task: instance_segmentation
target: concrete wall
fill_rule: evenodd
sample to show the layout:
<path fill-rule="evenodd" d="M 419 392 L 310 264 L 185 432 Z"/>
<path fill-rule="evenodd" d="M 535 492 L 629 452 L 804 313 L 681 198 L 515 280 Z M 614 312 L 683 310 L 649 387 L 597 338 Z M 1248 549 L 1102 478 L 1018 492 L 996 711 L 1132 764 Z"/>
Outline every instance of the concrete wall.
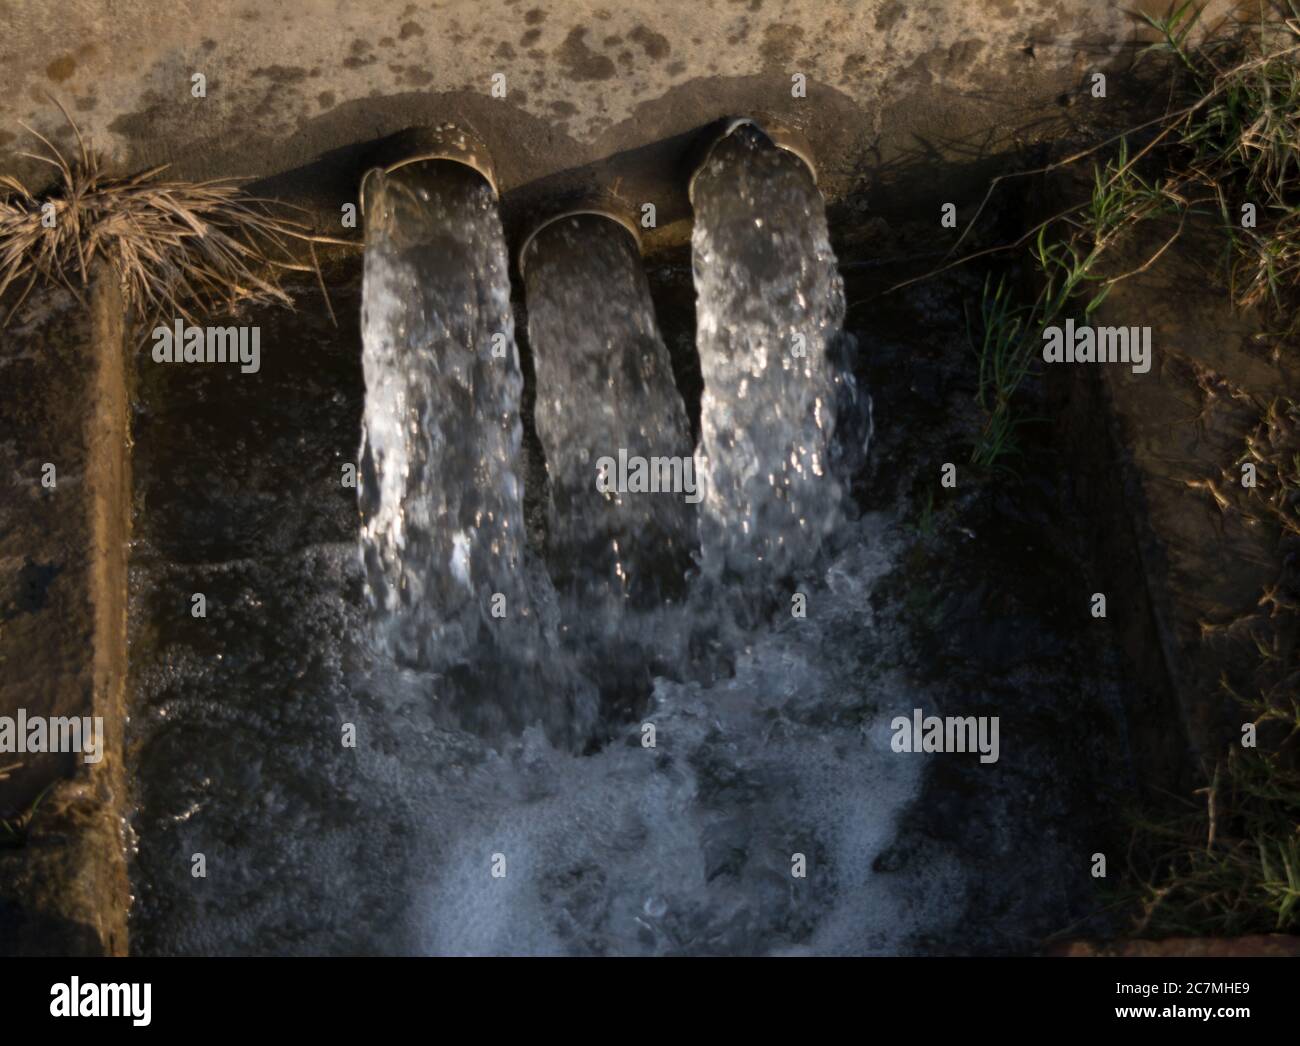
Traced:
<path fill-rule="evenodd" d="M 19 120 L 70 146 L 73 138 L 50 96 L 64 102 L 85 135 L 123 171 L 169 162 L 178 176 L 242 175 L 260 178 L 299 171 L 275 186 L 282 193 L 318 202 L 328 215 L 354 195 L 367 143 L 409 126 L 451 119 L 469 122 L 492 150 L 506 197 L 534 201 L 601 177 L 635 202 L 656 201 L 664 225 L 688 215 L 677 164 L 693 131 L 723 115 L 761 110 L 779 115 L 810 136 L 829 196 L 867 185 L 884 211 L 932 190 L 964 168 L 978 181 L 982 158 L 1059 132 L 1075 118 L 1066 102 L 1084 93 L 1091 71 L 1129 63 L 1136 43 L 1150 36 L 1130 9 L 1164 10 L 1165 0 L 792 0 L 668 0 L 656 3 L 610 4 L 597 0 L 453 0 L 442 2 L 306 0 L 66 1 L 55 18 L 46 0 L 0 0 L 0 170 L 39 178 L 50 173 L 16 154 L 32 144 Z M 807 98 L 790 96 L 795 73 L 807 77 Z M 206 98 L 191 97 L 191 76 L 206 76 Z M 505 76 L 506 98 L 491 98 L 492 76 Z M 1118 83 L 1109 97 L 1123 105 L 1124 84 Z M 1210 4 L 1216 16 L 1233 5 Z"/>

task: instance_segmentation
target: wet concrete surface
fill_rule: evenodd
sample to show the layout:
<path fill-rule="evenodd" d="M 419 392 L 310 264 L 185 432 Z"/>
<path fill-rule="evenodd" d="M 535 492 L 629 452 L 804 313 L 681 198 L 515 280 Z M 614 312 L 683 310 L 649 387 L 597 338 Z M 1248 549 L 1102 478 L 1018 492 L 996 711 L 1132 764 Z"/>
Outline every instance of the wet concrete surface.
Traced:
<path fill-rule="evenodd" d="M 122 740 L 125 716 L 126 545 L 129 522 L 126 367 L 122 351 L 123 305 L 114 282 L 97 279 L 81 302 L 63 290 L 37 290 L 22 321 L 0 334 L 0 365 L 8 391 L 0 419 L 0 444 L 12 491 L 0 503 L 0 711 L 15 721 L 20 713 L 50 725 L 74 720 L 99 735 L 94 747 L 79 729 L 83 751 L 0 753 L 0 924 L 0 952 L 12 954 L 124 954 L 127 948 L 124 816 L 126 794 Z"/>
<path fill-rule="evenodd" d="M 877 434 L 855 490 L 862 511 L 886 513 L 905 553 L 871 596 L 882 634 L 907 636 L 898 646 L 861 636 L 878 653 L 880 673 L 895 672 L 939 714 L 1001 716 L 1004 756 L 994 768 L 969 760 L 935 760 L 894 844 L 877 859 L 876 873 L 918 883 L 963 869 L 950 901 L 952 921 L 914 944 L 918 951 L 1024 953 L 1072 927 L 1112 932 L 1088 868 L 1096 850 L 1119 853 L 1122 831 L 1115 813 L 1135 787 L 1124 717 L 1131 691 L 1111 624 L 1088 618 L 1087 539 L 1079 533 L 1068 462 L 1047 425 L 1018 482 L 991 481 L 965 464 L 977 418 L 963 311 L 980 285 L 973 273 L 957 273 L 888 298 L 875 298 L 896 273 L 867 265 L 850 244 L 863 230 L 840 224 L 849 300 L 871 303 L 854 309 L 847 327 L 860 342 L 859 378 L 873 394 Z M 191 890 L 181 845 L 189 810 L 217 789 L 240 788 L 235 750 L 254 752 L 263 775 L 278 744 L 308 745 L 338 781 L 340 810 L 346 811 L 351 771 L 329 742 L 321 716 L 345 690 L 329 591 L 349 587 L 331 553 L 355 541 L 354 493 L 340 486 L 337 471 L 355 453 L 361 398 L 354 268 L 346 267 L 330 279 L 342 327 L 330 326 L 313 291 L 304 289 L 303 313 L 257 312 L 267 349 L 256 381 L 230 370 L 161 368 L 142 357 L 135 429 L 137 471 L 131 662 L 139 742 L 133 746 L 140 846 L 135 861 L 137 946 L 146 952 L 175 950 L 182 905 L 195 905 L 192 918 L 211 918 L 217 902 Z M 646 268 L 658 316 L 690 418 L 697 427 L 700 390 L 689 254 L 680 248 L 650 257 Z M 331 837 L 327 819 L 296 842 L 234 835 L 213 842 L 215 854 L 232 847 L 292 876 L 304 903 L 335 904 L 302 857 Z M 526 405 L 525 424 L 531 461 L 525 477 L 536 544 L 543 541 L 544 468 Z M 326 948 L 326 936 L 285 937 L 289 927 L 271 918 L 257 937 L 269 950 Z M 276 911 L 286 887 L 270 891 L 249 880 L 244 895 L 250 910 Z M 364 893 L 372 910 L 400 912 L 404 895 L 394 884 Z M 187 599 L 201 587 L 212 607 L 207 620 L 192 620 Z M 958 489 L 940 487 L 940 465 L 958 462 Z M 302 787 L 272 775 L 274 792 Z M 159 729 L 160 717 L 177 717 L 174 730 Z M 896 248 L 911 237 L 899 228 Z"/>
<path fill-rule="evenodd" d="M 1118 812 L 1146 786 L 1176 784 L 1186 773 L 1186 742 L 1170 716 L 1196 728 L 1196 689 L 1215 668 L 1190 642 L 1196 618 L 1247 599 L 1257 579 L 1246 571 L 1226 574 L 1224 592 L 1208 592 L 1198 578 L 1226 556 L 1263 564 L 1249 552 L 1206 545 L 1214 514 L 1190 512 L 1165 463 L 1178 440 L 1205 445 L 1203 376 L 1184 357 L 1231 368 L 1217 331 L 1249 330 L 1249 322 L 1169 297 L 1169 283 L 1186 286 L 1186 271 L 1156 272 L 1140 298 L 1115 298 L 1116 316 L 1141 308 L 1167 337 L 1150 376 L 1050 372 L 1027 388 L 1027 408 L 1041 417 L 1014 477 L 981 475 L 966 463 L 978 419 L 965 317 L 982 284 L 979 272 L 958 270 L 895 294 L 884 293 L 899 277 L 930 264 L 912 253 L 918 228 L 845 205 L 831 215 L 851 309 L 846 327 L 860 342 L 859 378 L 873 395 L 877 434 L 854 494 L 862 510 L 893 512 L 905 553 L 872 595 L 874 610 L 910 635 L 887 665 L 928 694 L 942 714 L 1000 714 L 1014 743 L 997 771 L 957 762 L 936 762 L 904 831 L 878 862 L 881 874 L 907 875 L 953 861 L 979 868 L 958 900 L 969 932 L 919 943 L 923 951 L 1031 952 L 1056 933 L 1114 931 L 1098 913 L 1106 895 L 1088 875 L 1093 852 L 1120 853 L 1125 830 Z M 230 743 L 273 748 L 320 726 L 313 707 L 321 689 L 338 692 L 338 667 L 322 656 L 338 623 L 312 619 L 313 591 L 340 583 L 329 548 L 349 547 L 355 536 L 355 493 L 339 484 L 338 468 L 355 456 L 361 398 L 356 258 L 327 270 L 339 328 L 332 326 L 315 289 L 299 287 L 301 312 L 258 310 L 268 350 L 256 381 L 231 370 L 159 366 L 134 346 L 138 382 L 132 424 L 137 459 L 131 660 L 137 716 L 155 716 L 187 695 L 158 682 L 199 657 L 213 664 L 212 695 L 230 687 L 264 695 L 268 716 L 235 730 Z M 689 253 L 677 247 L 652 254 L 646 266 L 657 313 L 694 430 L 698 428 L 700 386 Z M 178 770 L 220 767 L 219 753 L 194 761 L 201 739 L 160 734 L 147 750 L 132 748 L 136 802 L 184 821 L 187 793 Z M 187 874 L 154 812 L 141 821 L 135 885 L 147 912 L 151 876 Z M 42 571 L 14 563 L 11 618 L 43 610 L 64 569 L 48 556 Z M 1099 478 L 1128 469 L 1141 495 L 1099 523 L 1092 501 Z M 526 479 L 535 541 L 543 541 L 544 462 L 529 423 Z M 1287 385 L 1286 374 L 1254 351 L 1241 353 L 1235 377 L 1262 395 Z M 1125 575 L 1109 621 L 1092 620 L 1087 601 L 1110 571 Z M 213 602 L 210 620 L 192 620 L 187 599 L 200 585 Z M 1129 562 L 1136 565 L 1149 602 L 1123 603 L 1134 589 Z M 1168 672 L 1168 642 L 1190 644 L 1172 649 L 1194 675 Z M 1235 434 L 1205 444 L 1206 462 L 1223 456 Z M 273 925 L 264 939 L 272 950 L 311 945 L 277 937 Z M 168 950 L 144 921 L 140 949 Z M 944 462 L 957 463 L 957 489 L 938 484 Z M 1117 464 L 1111 422 L 1132 460 Z M 1182 573 L 1164 573 L 1153 552 L 1182 564 Z M 1169 409 L 1151 413 L 1152 395 L 1169 397 Z M 69 928 L 60 948 L 79 949 Z M 527 342 L 521 346 L 531 396 Z M 138 704 L 144 679 L 153 698 Z M 1179 302 L 1153 313 L 1153 300 Z"/>

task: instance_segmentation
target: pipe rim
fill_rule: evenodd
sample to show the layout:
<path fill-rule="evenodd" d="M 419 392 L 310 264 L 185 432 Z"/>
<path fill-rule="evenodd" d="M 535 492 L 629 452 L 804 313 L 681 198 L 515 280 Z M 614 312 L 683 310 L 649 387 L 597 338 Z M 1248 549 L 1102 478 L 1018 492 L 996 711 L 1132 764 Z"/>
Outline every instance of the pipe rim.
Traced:
<path fill-rule="evenodd" d="M 701 156 L 691 172 L 687 184 L 688 200 L 694 205 L 693 191 L 696 179 L 711 157 L 714 148 L 741 127 L 752 127 L 766 138 L 776 147 L 792 154 L 807 168 L 816 186 L 818 179 L 818 171 L 811 152 L 811 146 L 801 132 L 785 126 L 777 121 L 757 116 L 729 117 L 718 131 L 712 133 L 703 148 Z"/>
<path fill-rule="evenodd" d="M 387 175 L 411 164 L 440 161 L 452 162 L 471 168 L 485 180 L 496 199 L 500 201 L 500 189 L 492 161 L 482 140 L 472 131 L 465 127 L 453 124 L 443 126 L 414 128 L 395 136 L 399 138 L 403 135 L 417 136 L 426 147 L 414 149 L 410 154 L 401 156 L 389 163 L 373 165 L 364 172 L 359 184 L 359 198 L 361 211 L 364 216 L 366 188 L 369 179 L 377 172 Z"/>
<path fill-rule="evenodd" d="M 603 217 L 615 222 L 631 234 L 638 253 L 642 250 L 641 238 L 635 223 L 625 214 L 613 208 L 589 204 L 564 210 L 545 219 L 535 225 L 525 238 L 516 256 L 521 278 L 525 275 L 525 256 L 537 235 L 550 226 L 566 218 L 588 215 Z"/>

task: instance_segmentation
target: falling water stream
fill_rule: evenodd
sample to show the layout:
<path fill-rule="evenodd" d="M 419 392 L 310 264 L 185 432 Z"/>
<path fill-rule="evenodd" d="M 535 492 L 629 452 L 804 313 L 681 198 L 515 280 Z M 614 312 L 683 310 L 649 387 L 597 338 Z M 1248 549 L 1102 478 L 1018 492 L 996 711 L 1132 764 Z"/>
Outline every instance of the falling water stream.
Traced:
<path fill-rule="evenodd" d="M 613 490 L 595 497 L 598 461 L 626 457 L 684 459 L 692 453 L 685 408 L 673 381 L 669 354 L 659 334 L 639 253 L 630 233 L 606 217 L 580 214 L 551 224 L 531 241 L 524 255 L 530 338 L 537 376 L 536 425 L 545 452 L 554 508 L 549 565 L 556 582 L 579 598 L 598 602 L 592 612 L 617 615 L 625 599 L 640 607 L 680 600 L 696 541 L 694 507 L 682 490 L 650 494 Z"/>
<path fill-rule="evenodd" d="M 584 731 L 591 697 L 553 651 L 549 585 L 525 561 L 522 487 L 519 479 L 522 381 L 511 313 L 505 245 L 493 191 L 480 175 L 461 164 L 435 161 L 408 165 L 388 175 L 377 171 L 368 178 L 362 333 L 366 397 L 360 458 L 361 545 L 378 644 L 401 663 L 438 674 L 438 699 L 460 725 L 491 733 L 541 720 L 557 735 Z"/>
<path fill-rule="evenodd" d="M 491 188 L 470 169 L 455 164 L 417 163 L 388 175 L 374 171 L 366 183 L 366 243 L 362 329 L 366 396 L 360 462 L 361 476 L 362 546 L 368 581 L 387 649 L 402 662 L 430 667 L 465 662 L 482 643 L 496 643 L 489 602 L 500 593 L 508 609 L 528 613 L 522 570 L 524 533 L 519 469 L 521 377 L 510 306 L 506 254 Z"/>
<path fill-rule="evenodd" d="M 837 370 L 835 354 L 844 315 L 844 292 L 829 241 L 822 200 L 805 165 L 792 154 L 776 148 L 755 128 L 743 125 L 717 144 L 695 179 L 691 192 L 696 214 L 692 245 L 698 301 L 697 342 L 704 380 L 699 463 L 707 484 L 702 525 L 706 572 L 733 577 L 743 587 L 761 586 L 811 562 L 840 518 L 841 486 L 830 470 L 839 385 L 852 379 Z"/>
<path fill-rule="evenodd" d="M 669 354 L 658 330 L 639 251 L 630 232 L 608 217 L 583 213 L 547 224 L 527 245 L 522 258 L 527 294 L 528 326 L 537 384 L 535 423 L 546 458 L 551 504 L 546 563 L 560 594 L 566 647 L 602 692 L 605 706 L 631 713 L 647 691 L 653 674 L 678 671 L 687 634 L 680 609 L 697 545 L 694 463 L 685 408 L 673 380 Z M 645 474 L 655 464 L 654 492 L 620 489 L 619 462 L 638 462 Z"/>
<path fill-rule="evenodd" d="M 529 326 L 537 373 L 537 426 L 547 457 L 552 499 L 546 557 L 535 563 L 521 529 L 519 370 L 508 298 L 504 240 L 491 191 L 469 171 L 413 164 L 369 184 L 362 329 L 364 374 L 360 555 L 347 537 L 232 541 L 200 562 L 180 562 L 158 527 L 136 556 L 137 638 L 201 584 L 218 594 L 211 618 L 173 641 L 137 679 L 136 761 L 140 768 L 137 948 L 155 952 L 340 952 L 646 954 L 900 951 L 960 914 L 960 886 L 942 860 L 930 862 L 929 883 L 946 903 L 925 904 L 914 878 L 875 866 L 921 784 L 921 765 L 889 751 L 888 715 L 910 699 L 907 682 L 881 656 L 901 635 L 872 612 L 871 589 L 892 566 L 897 543 L 882 518 L 851 516 L 833 468 L 837 410 L 848 398 L 834 357 L 843 301 L 820 198 L 805 168 L 756 136 L 732 135 L 696 181 L 695 271 L 704 380 L 701 504 L 671 493 L 599 494 L 593 461 L 618 450 L 690 456 L 686 426 L 630 236 L 603 219 L 557 224 L 526 259 Z M 621 675 L 599 669 L 622 661 L 644 662 L 643 692 L 620 702 Z M 809 611 L 797 617 L 775 592 L 802 594 Z M 190 856 L 207 854 L 207 878 L 192 877 Z M 625 605 L 619 628 L 592 627 Z M 700 633 L 718 656 L 697 660 Z M 339 744 L 344 724 L 355 727 L 355 747 Z"/>

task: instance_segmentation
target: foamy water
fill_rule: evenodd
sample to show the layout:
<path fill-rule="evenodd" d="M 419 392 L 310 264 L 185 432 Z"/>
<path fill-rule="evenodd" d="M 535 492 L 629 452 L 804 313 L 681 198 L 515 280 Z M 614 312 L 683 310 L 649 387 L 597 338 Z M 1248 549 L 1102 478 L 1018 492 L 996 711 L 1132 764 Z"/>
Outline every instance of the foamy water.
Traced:
<path fill-rule="evenodd" d="M 221 594 L 205 626 L 176 641 L 137 680 L 139 760 L 168 773 L 145 773 L 137 946 L 162 953 L 702 954 L 895 953 L 961 916 L 962 879 L 939 860 L 928 865 L 928 882 L 877 866 L 920 789 L 922 763 L 890 752 L 889 718 L 912 701 L 907 680 L 877 666 L 904 635 L 872 610 L 872 592 L 900 553 L 891 516 L 849 518 L 829 459 L 841 388 L 830 350 L 843 302 L 807 174 L 755 147 L 734 156 L 744 200 L 761 201 L 786 251 L 809 251 L 782 276 L 764 238 L 747 247 L 733 206 L 710 210 L 708 181 L 697 182 L 702 244 L 697 264 L 706 354 L 705 426 L 710 483 L 703 560 L 725 564 L 674 602 L 634 609 L 618 629 L 585 633 L 574 621 L 610 565 L 595 559 L 584 582 L 557 592 L 521 540 L 518 470 L 519 382 L 505 284 L 504 245 L 491 196 L 470 183 L 419 185 L 388 213 L 370 204 L 363 330 L 366 390 L 361 545 L 334 541 L 242 560 L 178 564 L 142 545 L 134 575 L 136 634 L 196 585 Z M 600 369 L 618 330 L 597 331 L 553 372 L 538 354 L 539 417 L 559 481 L 579 472 L 584 440 L 680 441 L 684 425 L 644 296 L 637 290 L 609 320 L 647 353 L 624 386 Z M 648 693 L 607 712 L 617 680 L 598 665 L 646 656 L 659 650 Z M 560 543 L 608 540 L 608 517 L 586 516 L 571 496 L 550 522 Z M 722 285 L 750 277 L 755 289 L 787 288 L 763 317 Z M 808 332 L 810 359 L 787 367 L 774 353 L 788 331 Z M 585 391 L 582 412 L 540 402 L 571 380 Z M 560 345 L 564 314 L 538 307 L 538 334 Z M 483 596 L 496 590 L 529 614 L 501 623 Z M 188 855 L 204 852 L 211 871 L 201 883 L 189 876 Z M 492 357 L 490 333 L 507 333 L 508 357 Z M 553 305 L 581 289 L 561 280 Z M 735 612 L 743 600 L 766 606 L 760 615 Z M 803 597 L 806 615 L 790 613 L 789 593 Z M 344 724 L 354 727 L 356 747 L 339 743 Z M 728 574 L 735 600 L 716 599 Z M 665 507 L 673 534 L 683 518 Z"/>

